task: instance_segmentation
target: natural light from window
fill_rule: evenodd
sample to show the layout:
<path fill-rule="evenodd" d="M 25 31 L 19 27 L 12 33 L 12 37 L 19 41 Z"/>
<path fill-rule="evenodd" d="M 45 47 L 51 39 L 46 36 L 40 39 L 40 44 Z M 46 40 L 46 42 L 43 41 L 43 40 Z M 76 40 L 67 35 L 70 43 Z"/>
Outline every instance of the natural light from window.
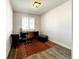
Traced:
<path fill-rule="evenodd" d="M 27 16 L 23 16 L 22 19 L 22 29 L 25 31 L 34 30 L 35 28 L 35 18 L 33 17 L 28 16 L 30 17 Z"/>

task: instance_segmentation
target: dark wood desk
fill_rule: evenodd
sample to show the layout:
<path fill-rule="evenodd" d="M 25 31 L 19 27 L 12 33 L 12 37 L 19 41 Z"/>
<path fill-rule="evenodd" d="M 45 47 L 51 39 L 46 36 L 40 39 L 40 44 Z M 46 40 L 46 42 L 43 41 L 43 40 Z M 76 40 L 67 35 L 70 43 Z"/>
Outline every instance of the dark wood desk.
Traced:
<path fill-rule="evenodd" d="M 19 38 L 19 34 L 11 34 L 12 45 L 12 49 L 14 47 L 15 49 L 18 43 Z"/>
<path fill-rule="evenodd" d="M 18 43 L 27 41 L 20 38 L 19 34 L 11 34 L 12 46 L 12 47 L 17 48 L 15 47 L 19 44 Z M 38 34 L 39 36 L 39 31 L 29 31 L 27 32 L 22 32 L 20 35 L 22 35 L 22 37 L 24 37 L 28 39 L 26 36 L 27 35 L 28 36 L 29 35 L 33 37 L 31 38 L 37 38 Z M 29 34 L 30 33 L 32 34 Z"/>
<path fill-rule="evenodd" d="M 27 38 L 25 37 L 29 36 L 32 36 L 34 38 L 39 35 L 39 31 L 28 31 L 26 32 L 22 32 L 20 33 L 21 37 Z"/>

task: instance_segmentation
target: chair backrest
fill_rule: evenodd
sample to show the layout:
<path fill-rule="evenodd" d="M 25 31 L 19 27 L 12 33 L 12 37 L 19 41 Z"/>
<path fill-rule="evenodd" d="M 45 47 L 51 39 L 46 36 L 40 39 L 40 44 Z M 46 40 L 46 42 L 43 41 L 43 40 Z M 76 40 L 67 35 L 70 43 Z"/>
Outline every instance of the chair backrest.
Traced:
<path fill-rule="evenodd" d="M 20 35 L 21 38 L 26 38 L 27 33 L 25 33 L 21 32 Z"/>

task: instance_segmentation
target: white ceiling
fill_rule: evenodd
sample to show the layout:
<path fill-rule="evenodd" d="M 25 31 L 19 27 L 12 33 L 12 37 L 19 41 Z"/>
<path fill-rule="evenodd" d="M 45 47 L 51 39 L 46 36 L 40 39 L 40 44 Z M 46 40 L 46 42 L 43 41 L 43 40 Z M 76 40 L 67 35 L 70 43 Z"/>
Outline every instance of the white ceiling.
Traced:
<path fill-rule="evenodd" d="M 12 7 L 14 11 L 23 12 L 31 14 L 35 14 L 40 15 L 54 8 L 63 3 L 67 1 L 68 0 L 42 0 L 43 5 L 41 7 L 37 8 L 33 8 L 33 0 L 11 0 Z"/>

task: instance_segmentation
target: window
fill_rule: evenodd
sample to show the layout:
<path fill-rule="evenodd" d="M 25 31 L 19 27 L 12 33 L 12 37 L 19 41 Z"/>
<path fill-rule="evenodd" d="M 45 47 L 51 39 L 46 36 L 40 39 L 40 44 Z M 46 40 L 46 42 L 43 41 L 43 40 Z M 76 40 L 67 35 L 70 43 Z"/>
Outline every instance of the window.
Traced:
<path fill-rule="evenodd" d="M 35 18 L 33 17 L 23 16 L 22 19 L 22 29 L 25 30 L 34 30 L 35 28 Z"/>

